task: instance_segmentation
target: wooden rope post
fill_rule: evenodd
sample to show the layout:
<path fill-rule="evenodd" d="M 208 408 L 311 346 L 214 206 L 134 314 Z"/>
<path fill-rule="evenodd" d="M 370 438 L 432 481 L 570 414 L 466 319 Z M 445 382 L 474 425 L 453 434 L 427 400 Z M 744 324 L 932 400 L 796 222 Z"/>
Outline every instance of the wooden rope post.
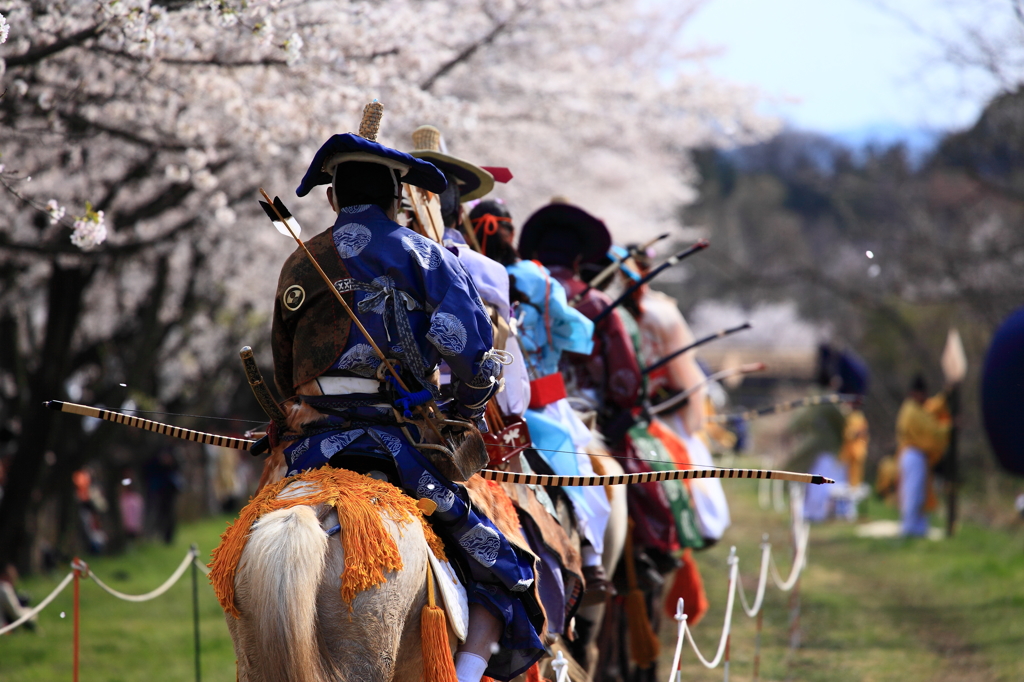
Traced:
<path fill-rule="evenodd" d="M 729 682 L 730 669 L 731 647 L 731 634 L 728 634 L 726 641 L 726 645 L 724 657 L 723 672 L 723 682 Z"/>
<path fill-rule="evenodd" d="M 753 682 L 758 682 L 759 680 L 760 657 L 761 651 L 761 642 L 763 623 L 763 608 L 757 613 L 756 624 L 755 649 L 753 664 Z"/>
<path fill-rule="evenodd" d="M 199 552 L 196 544 L 191 545 L 192 560 L 191 564 L 192 582 L 192 595 L 194 638 L 195 674 L 195 678 L 196 682 L 201 682 L 200 636 L 199 604 L 198 599 L 198 568 L 196 562 Z"/>
<path fill-rule="evenodd" d="M 79 565 L 85 565 L 76 556 L 72 563 L 74 570 L 73 603 L 73 682 L 79 682 L 80 652 L 80 585 L 82 573 Z"/>

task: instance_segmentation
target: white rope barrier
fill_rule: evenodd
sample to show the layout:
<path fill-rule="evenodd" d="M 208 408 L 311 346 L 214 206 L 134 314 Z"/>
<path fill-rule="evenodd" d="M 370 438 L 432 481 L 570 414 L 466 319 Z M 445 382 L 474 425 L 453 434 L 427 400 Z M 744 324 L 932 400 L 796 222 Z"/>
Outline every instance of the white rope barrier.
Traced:
<path fill-rule="evenodd" d="M 0 629 L 0 636 L 15 629 L 35 616 L 53 601 L 74 578 L 75 573 L 72 571 L 64 577 L 64 578 L 53 591 L 36 606 L 15 621 Z"/>
<path fill-rule="evenodd" d="M 677 603 L 677 610 L 674 617 L 678 624 L 676 645 L 674 653 L 672 666 L 670 672 L 669 682 L 673 682 L 678 677 L 677 673 L 681 659 L 681 655 L 687 629 L 687 616 L 684 611 L 684 601 L 681 597 Z"/>
<path fill-rule="evenodd" d="M 796 490 L 790 492 L 793 516 L 793 533 L 796 549 L 789 578 L 782 580 L 765 534 L 761 547 L 762 553 L 757 590 L 753 606 L 749 605 L 743 586 L 738 577 L 738 560 L 736 548 L 732 546 L 727 563 L 730 568 L 727 604 L 722 631 L 717 652 L 713 660 L 708 661 L 700 651 L 688 626 L 682 597 L 678 600 L 675 618 L 678 624 L 677 640 L 668 682 L 676 682 L 684 641 L 688 639 L 695 654 L 702 665 L 709 669 L 717 667 L 722 661 L 728 648 L 737 586 L 739 590 L 741 606 L 746 615 L 752 618 L 757 616 L 763 605 L 769 569 L 776 587 L 785 592 L 792 590 L 798 581 L 806 562 L 810 525 L 803 519 L 803 496 Z"/>
<path fill-rule="evenodd" d="M 118 591 L 108 586 L 91 571 L 84 574 L 93 580 L 98 586 L 109 594 L 124 601 L 137 602 L 145 602 L 159 597 L 172 587 L 181 577 L 196 558 L 197 554 L 194 550 L 190 549 L 186 556 L 168 579 L 161 585 L 150 592 L 139 595 L 129 595 Z"/>
<path fill-rule="evenodd" d="M 196 566 L 203 574 L 207 576 L 211 573 L 211 569 L 200 561 L 197 554 L 194 559 L 194 561 Z"/>
<path fill-rule="evenodd" d="M 809 524 L 803 523 L 795 528 L 797 543 L 797 548 L 793 563 L 789 577 L 785 581 L 781 577 L 773 555 L 771 556 L 770 565 L 773 580 L 779 590 L 786 592 L 790 591 L 795 585 L 806 563 L 806 552 L 809 535 Z"/>
<path fill-rule="evenodd" d="M 765 535 L 761 544 L 762 554 L 758 585 L 755 598 L 754 606 L 750 607 L 748 603 L 742 581 L 739 582 L 739 590 L 741 605 L 747 616 L 752 618 L 755 617 L 761 608 L 767 584 L 767 577 L 771 555 L 771 546 L 767 541 L 767 535 Z"/>
<path fill-rule="evenodd" d="M 727 603 L 723 629 L 715 659 L 709 662 L 701 653 L 689 630 L 684 613 L 683 628 L 684 634 L 688 634 L 692 648 L 701 664 L 707 668 L 712 669 L 718 666 L 725 654 L 731 629 L 731 624 L 735 601 L 736 585 L 738 581 L 738 559 L 735 554 L 735 547 L 732 547 L 728 561 L 730 568 L 730 579 Z"/>
<path fill-rule="evenodd" d="M 94 574 L 86 563 L 76 559 L 71 566 L 79 571 L 82 577 L 90 578 L 102 589 L 112 596 L 123 600 L 137 603 L 152 600 L 167 592 L 181 577 L 192 563 L 207 576 L 211 570 L 199 561 L 197 551 L 190 549 L 186 556 L 168 579 L 161 585 L 150 592 L 139 595 L 131 595 L 123 593 L 110 587 Z M 0 635 L 10 632 L 34 617 L 51 603 L 67 586 L 74 578 L 75 570 L 66 575 L 53 591 L 36 606 L 15 621 L 0 629 Z"/>

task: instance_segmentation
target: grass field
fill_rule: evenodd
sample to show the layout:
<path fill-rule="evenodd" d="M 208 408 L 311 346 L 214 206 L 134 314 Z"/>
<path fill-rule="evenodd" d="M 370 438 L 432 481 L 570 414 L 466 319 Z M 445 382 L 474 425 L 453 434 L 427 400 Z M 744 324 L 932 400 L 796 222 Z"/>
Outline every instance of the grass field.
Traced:
<path fill-rule="evenodd" d="M 191 575 L 187 573 L 166 594 L 146 603 L 130 603 L 113 598 L 87 579 L 81 583 L 81 682 L 170 682 L 195 680 Z M 58 598 L 40 614 L 37 634 L 21 629 L 0 638 L 0 680 L 7 682 L 72 680 L 72 588 L 70 584 Z M 192 542 L 199 546 L 205 564 L 229 518 L 223 517 L 179 527 L 177 541 L 170 546 L 145 544 L 120 557 L 87 559 L 90 566 L 110 587 L 131 595 L 150 591 L 162 583 L 180 563 Z M 199 590 L 202 676 L 204 680 L 235 680 L 234 653 L 220 607 L 206 577 L 200 574 Z M 30 592 L 36 602 L 46 596 L 66 573 L 62 572 L 50 578 L 27 578 L 19 587 Z"/>
<path fill-rule="evenodd" d="M 851 524 L 834 523 L 811 528 L 808 567 L 799 584 L 799 649 L 789 652 L 790 596 L 768 584 L 763 623 L 760 680 L 892 681 L 897 682 L 940 681 L 1024 680 L 1024 524 L 1003 532 L 965 524 L 952 540 L 858 539 Z M 714 655 L 723 622 L 728 573 L 726 563 L 730 545 L 736 545 L 741 575 L 751 601 L 756 587 L 762 533 L 769 533 L 783 577 L 789 573 L 791 551 L 786 516 L 757 507 L 754 482 L 727 482 L 734 522 L 723 543 L 697 555 L 712 609 L 696 629 L 695 637 L 706 659 Z M 730 680 L 752 680 L 756 622 L 746 616 L 737 603 L 733 624 Z M 683 655 L 682 680 L 722 680 L 722 670 L 705 670 L 688 648 Z M 668 618 L 662 628 L 664 670 L 668 670 L 675 641 L 675 622 Z M 865 509 L 871 518 L 894 518 L 894 512 L 875 500 Z"/>
<path fill-rule="evenodd" d="M 911 681 L 930 680 L 1024 680 L 1024 527 L 1000 531 L 966 525 L 952 541 L 869 540 L 855 537 L 852 526 L 838 523 L 812 528 L 808 568 L 800 583 L 800 647 L 789 653 L 789 596 L 769 585 L 765 603 L 760 680 Z M 188 574 L 165 595 L 141 605 L 116 600 L 88 581 L 82 583 L 81 682 L 185 681 L 194 679 L 190 580 Z M 730 545 L 736 545 L 741 575 L 752 600 L 756 582 L 762 532 L 770 534 L 783 575 L 788 573 L 790 553 L 786 515 L 758 509 L 754 482 L 726 482 L 735 523 L 722 544 L 698 554 L 712 608 L 694 634 L 706 657 L 713 656 L 721 628 L 727 584 L 726 560 Z M 40 616 L 38 633 L 20 631 L 0 638 L 0 680 L 11 682 L 71 680 L 71 586 Z M 95 559 L 89 565 L 111 586 L 128 593 L 143 593 L 159 585 L 175 568 L 193 541 L 208 555 L 228 518 L 219 518 L 181 527 L 176 545 L 145 545 L 122 557 Z M 221 611 L 209 585 L 201 576 L 200 597 L 203 680 L 234 680 L 234 656 Z M 755 626 L 736 604 L 731 652 L 731 680 L 752 680 Z M 722 680 L 722 669 L 705 670 L 688 649 L 684 651 L 682 680 Z M 663 652 L 659 678 L 666 677 L 674 643 L 675 622 L 662 620 Z M 41 600 L 64 575 L 26 579 L 22 587 Z M 893 512 L 873 502 L 867 510 L 871 518 L 891 517 Z"/>

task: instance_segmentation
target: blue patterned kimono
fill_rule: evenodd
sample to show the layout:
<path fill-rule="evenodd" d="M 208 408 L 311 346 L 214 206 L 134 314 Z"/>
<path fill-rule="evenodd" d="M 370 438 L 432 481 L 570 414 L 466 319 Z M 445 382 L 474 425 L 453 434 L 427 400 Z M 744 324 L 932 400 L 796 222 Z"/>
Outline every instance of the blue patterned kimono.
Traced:
<path fill-rule="evenodd" d="M 334 283 L 341 292 L 354 292 L 356 314 L 376 343 L 438 399 L 441 395 L 428 379 L 443 359 L 451 369 L 453 401 L 446 407 L 469 419 L 478 420 L 488 399 L 495 393 L 501 365 L 492 351 L 492 327 L 477 291 L 457 257 L 445 248 L 392 221 L 375 205 L 343 207 L 332 230 L 335 245 L 352 279 Z M 308 428 L 303 435 L 285 449 L 290 474 L 325 465 L 338 454 L 385 456 L 393 459 L 400 478 L 399 484 L 411 497 L 432 499 L 438 507 L 429 518 L 436 529 L 462 551 L 471 578 L 467 587 L 470 602 L 482 604 L 505 624 L 500 651 L 490 658 L 487 675 L 504 681 L 521 673 L 543 654 L 543 646 L 523 602 L 516 595 L 528 590 L 533 580 L 532 560 L 516 552 L 494 524 L 471 508 L 464 488 L 446 479 L 405 435 L 385 397 L 378 393 L 308 398 L 313 407 L 326 408 L 331 417 Z M 331 369 L 333 375 L 375 379 L 380 360 L 354 324 L 345 347 Z M 419 437 L 415 425 L 403 424 L 414 441 Z"/>

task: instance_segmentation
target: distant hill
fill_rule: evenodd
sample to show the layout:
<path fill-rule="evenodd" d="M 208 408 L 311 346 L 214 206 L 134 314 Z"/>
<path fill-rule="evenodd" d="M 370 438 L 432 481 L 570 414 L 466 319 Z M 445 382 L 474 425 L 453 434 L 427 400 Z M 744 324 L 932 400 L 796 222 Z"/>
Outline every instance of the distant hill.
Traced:
<path fill-rule="evenodd" d="M 945 133 L 941 131 L 881 122 L 849 129 L 825 133 L 828 137 L 853 150 L 860 150 L 870 147 L 883 148 L 901 144 L 905 146 L 912 161 L 918 162 L 934 151 Z"/>

